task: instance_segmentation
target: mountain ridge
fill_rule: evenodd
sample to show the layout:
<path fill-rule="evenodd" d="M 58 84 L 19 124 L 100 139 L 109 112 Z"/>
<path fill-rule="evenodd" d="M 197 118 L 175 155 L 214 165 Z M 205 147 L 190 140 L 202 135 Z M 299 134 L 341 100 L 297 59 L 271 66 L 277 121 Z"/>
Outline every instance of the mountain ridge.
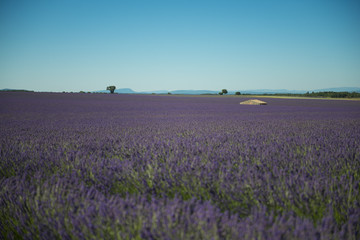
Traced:
<path fill-rule="evenodd" d="M 242 94 L 304 94 L 307 92 L 355 92 L 360 93 L 360 87 L 338 87 L 336 88 L 328 88 L 309 90 L 299 90 L 277 89 L 260 89 L 240 90 L 228 90 L 228 94 L 234 94 L 238 91 Z M 121 88 L 119 89 L 115 89 L 115 93 L 124 94 L 169 94 L 167 93 L 176 94 L 192 95 L 209 94 L 218 94 L 220 90 L 219 91 L 211 90 L 165 90 L 143 91 L 135 91 L 130 88 Z M 6 91 L 11 92 L 19 91 L 24 92 L 37 92 L 32 90 L 18 89 L 12 89 L 7 88 L 3 89 L 0 89 L 1 93 Z M 93 93 L 109 93 L 109 90 L 99 90 L 97 91 L 90 91 Z"/>
<path fill-rule="evenodd" d="M 329 88 L 309 90 L 299 90 L 277 89 L 263 89 L 241 90 L 228 90 L 228 94 L 234 94 L 238 91 L 243 94 L 284 94 L 288 93 L 293 94 L 304 94 L 307 92 L 331 92 L 329 91 L 336 92 L 356 92 L 360 93 L 360 87 L 339 87 L 337 88 Z M 121 88 L 115 90 L 115 93 L 119 93 L 124 94 L 124 93 L 143 94 L 153 94 L 151 93 L 160 94 L 169 94 L 167 93 L 176 94 L 196 95 L 205 94 L 218 94 L 220 91 L 210 90 L 165 90 L 143 91 L 138 91 L 140 92 L 135 91 L 130 88 Z M 105 90 L 95 91 L 98 92 L 110 92 Z"/>

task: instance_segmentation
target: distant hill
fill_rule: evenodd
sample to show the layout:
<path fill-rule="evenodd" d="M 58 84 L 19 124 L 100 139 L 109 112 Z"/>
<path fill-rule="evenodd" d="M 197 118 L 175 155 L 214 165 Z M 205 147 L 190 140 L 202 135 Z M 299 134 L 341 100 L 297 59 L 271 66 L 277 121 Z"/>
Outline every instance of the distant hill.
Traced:
<path fill-rule="evenodd" d="M 340 87 L 338 88 L 331 88 L 319 89 L 313 91 L 315 92 L 356 92 L 360 93 L 360 88 L 356 87 Z"/>
<path fill-rule="evenodd" d="M 32 90 L 18 89 L 0 89 L 0 91 L 7 92 L 35 92 Z"/>
<path fill-rule="evenodd" d="M 243 90 L 228 90 L 228 95 L 232 95 L 238 91 L 242 94 L 303 94 L 307 92 L 351 92 L 355 92 L 360 93 L 360 87 L 340 87 L 338 88 L 329 88 L 309 90 L 298 90 L 276 89 L 263 89 Z M 168 94 L 169 92 L 172 94 L 197 95 L 206 94 L 218 94 L 221 90 L 217 91 L 213 90 L 175 90 L 171 91 L 167 90 L 161 90 L 147 91 L 137 92 L 129 88 L 121 88 L 115 90 L 115 93 L 124 94 L 153 94 L 151 93 L 160 94 Z M 19 89 L 9 89 L 0 89 L 0 91 L 15 92 L 35 92 L 31 90 Z M 109 93 L 109 90 L 99 90 L 97 91 L 92 91 L 95 93 Z"/>
<path fill-rule="evenodd" d="M 360 88 L 354 87 L 342 87 L 338 88 L 328 88 L 324 89 L 304 90 L 297 90 L 277 89 L 266 89 L 246 90 L 240 90 L 241 93 L 246 94 L 287 94 L 285 93 L 294 94 L 303 94 L 307 92 L 356 92 L 360 93 Z"/>
<path fill-rule="evenodd" d="M 343 87 L 341 88 L 330 88 L 326 89 L 306 90 L 298 90 L 276 89 L 265 89 L 243 90 L 228 90 L 228 95 L 233 95 L 237 91 L 241 92 L 243 94 L 276 94 L 276 93 L 280 94 L 284 94 L 288 93 L 293 94 L 303 94 L 307 92 L 307 91 L 312 92 L 323 92 L 327 91 L 340 92 L 356 92 L 360 93 L 360 88 L 352 87 Z M 191 95 L 210 94 L 218 94 L 221 90 L 217 91 L 211 90 L 175 90 L 171 91 L 163 90 L 158 90 L 160 91 L 156 91 L 140 92 L 146 94 L 152 93 L 161 94 L 166 94 L 169 92 L 172 94 L 187 94 Z"/>
<path fill-rule="evenodd" d="M 278 89 L 257 89 L 255 90 L 241 90 L 239 91 L 243 94 L 273 94 L 280 93 L 286 94 L 284 93 L 298 94 L 302 94 L 308 92 L 304 90 L 296 90 Z"/>
<path fill-rule="evenodd" d="M 169 91 L 173 94 L 189 94 L 193 95 L 208 94 L 218 94 L 219 91 L 205 90 L 175 90 L 173 91 Z"/>
<path fill-rule="evenodd" d="M 177 94 L 192 95 L 211 94 L 217 94 L 222 90 L 217 91 L 211 90 L 175 90 L 171 91 L 163 90 L 158 90 L 160 91 L 156 91 L 142 92 L 140 93 L 147 94 L 153 93 L 160 94 L 166 94 L 170 92 L 172 94 Z M 228 95 L 232 95 L 236 93 L 234 92 L 240 91 L 241 93 L 250 94 L 262 94 L 266 93 L 270 94 L 277 93 L 306 93 L 306 91 L 287 90 L 283 89 L 277 90 L 259 89 L 261 90 L 228 90 Z"/>
<path fill-rule="evenodd" d="M 145 94 L 149 94 L 153 93 L 158 94 L 166 94 L 170 91 L 166 90 L 156 90 L 154 91 L 146 91 L 140 92 L 138 93 Z"/>
<path fill-rule="evenodd" d="M 122 88 L 120 89 L 116 89 L 115 92 L 118 93 L 136 93 L 136 92 L 129 88 Z"/>
<path fill-rule="evenodd" d="M 136 93 L 138 93 L 129 88 L 122 88 L 120 89 L 115 89 L 115 91 L 113 92 L 118 93 L 125 93 L 129 94 Z M 97 90 L 99 91 L 94 91 L 94 93 L 109 93 L 109 90 Z"/>

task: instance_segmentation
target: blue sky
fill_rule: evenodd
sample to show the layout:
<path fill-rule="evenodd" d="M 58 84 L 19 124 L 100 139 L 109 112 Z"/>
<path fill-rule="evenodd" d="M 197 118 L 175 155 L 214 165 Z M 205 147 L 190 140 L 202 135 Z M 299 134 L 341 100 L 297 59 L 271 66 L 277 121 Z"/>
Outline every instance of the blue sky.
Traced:
<path fill-rule="evenodd" d="M 262 89 L 279 89 L 310 90 L 322 88 L 347 86 L 360 87 L 360 1 L 356 0 L 264 0 L 238 1 L 222 0 L 215 1 L 179 0 L 158 1 L 154 0 L 104 1 L 51 0 L 27 1 L 1 0 L 0 5 L 0 88 L 10 88 L 29 89 L 37 91 L 87 91 L 104 89 L 109 85 L 114 85 L 118 88 L 131 88 L 137 91 L 193 89 L 219 90 L 225 88 L 229 90 Z"/>

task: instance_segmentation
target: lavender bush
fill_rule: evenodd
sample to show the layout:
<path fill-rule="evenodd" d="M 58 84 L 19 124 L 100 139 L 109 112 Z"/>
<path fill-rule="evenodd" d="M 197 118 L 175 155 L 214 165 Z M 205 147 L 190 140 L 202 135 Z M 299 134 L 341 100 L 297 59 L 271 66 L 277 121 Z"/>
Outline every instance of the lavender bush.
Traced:
<path fill-rule="evenodd" d="M 7 239 L 360 239 L 360 101 L 267 99 L 268 106 L 252 106 L 238 105 L 245 98 L 237 97 L 198 97 L 85 94 L 25 93 L 0 93 L 0 238 Z"/>

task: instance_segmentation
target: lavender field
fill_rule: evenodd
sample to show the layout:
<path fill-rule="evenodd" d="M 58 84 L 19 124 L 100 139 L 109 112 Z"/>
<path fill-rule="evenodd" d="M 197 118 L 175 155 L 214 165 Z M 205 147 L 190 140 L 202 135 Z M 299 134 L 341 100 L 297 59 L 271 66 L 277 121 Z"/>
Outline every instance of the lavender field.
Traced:
<path fill-rule="evenodd" d="M 260 99 L 268 102 L 268 106 L 248 106 L 239 104 L 245 97 L 208 97 L 137 95 L 35 93 L 0 93 L 0 239 L 360 239 L 360 101 L 293 99 Z"/>

